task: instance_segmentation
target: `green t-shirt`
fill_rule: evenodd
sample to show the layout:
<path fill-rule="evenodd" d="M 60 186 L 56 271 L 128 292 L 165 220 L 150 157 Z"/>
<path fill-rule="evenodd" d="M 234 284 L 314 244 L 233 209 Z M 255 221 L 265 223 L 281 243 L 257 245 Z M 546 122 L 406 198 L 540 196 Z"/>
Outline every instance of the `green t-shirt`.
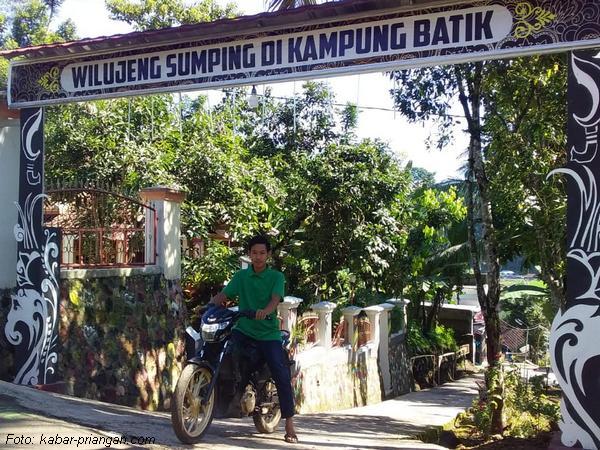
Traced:
<path fill-rule="evenodd" d="M 259 273 L 255 273 L 251 265 L 246 269 L 239 270 L 225 287 L 222 292 L 230 299 L 239 298 L 239 310 L 257 310 L 265 308 L 271 300 L 273 294 L 278 295 L 282 300 L 284 296 L 285 280 L 283 273 L 269 267 Z M 247 335 L 257 340 L 281 340 L 276 311 L 270 314 L 271 319 L 259 320 L 240 318 L 234 328 Z"/>

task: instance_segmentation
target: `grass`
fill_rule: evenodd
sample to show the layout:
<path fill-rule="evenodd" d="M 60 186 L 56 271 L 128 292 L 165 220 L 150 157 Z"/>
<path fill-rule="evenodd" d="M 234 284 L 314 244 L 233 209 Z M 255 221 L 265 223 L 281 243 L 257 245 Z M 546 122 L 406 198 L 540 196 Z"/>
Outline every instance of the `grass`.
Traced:
<path fill-rule="evenodd" d="M 536 436 L 525 438 L 521 438 L 510 436 L 495 436 L 484 438 L 473 425 L 461 424 L 456 419 L 440 427 L 432 428 L 419 435 L 417 438 L 426 443 L 430 443 L 440 445 L 447 448 L 460 449 L 510 450 L 542 449 L 546 449 L 552 437 L 552 432 L 546 431 L 539 432 Z"/>
<path fill-rule="evenodd" d="M 500 285 L 505 288 L 514 285 L 520 285 L 537 287 L 546 289 L 546 284 L 542 280 L 536 279 L 514 278 L 500 278 Z"/>

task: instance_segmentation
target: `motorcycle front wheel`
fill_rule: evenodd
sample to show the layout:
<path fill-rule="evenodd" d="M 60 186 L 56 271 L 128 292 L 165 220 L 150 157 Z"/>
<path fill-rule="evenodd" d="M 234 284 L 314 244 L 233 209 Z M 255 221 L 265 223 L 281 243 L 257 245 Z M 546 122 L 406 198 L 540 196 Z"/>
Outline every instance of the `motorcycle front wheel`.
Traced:
<path fill-rule="evenodd" d="M 214 374 L 210 367 L 204 364 L 188 364 L 181 373 L 173 397 L 171 412 L 172 425 L 176 435 L 181 442 L 188 444 L 198 443 L 208 428 L 213 418 L 215 406 L 215 389 L 211 392 L 210 398 L 206 398 L 207 391 Z"/>
<path fill-rule="evenodd" d="M 281 414 L 279 401 L 275 384 L 272 379 L 264 383 L 262 399 L 266 400 L 260 407 L 260 411 L 255 412 L 253 419 L 256 429 L 261 433 L 265 433 L 269 434 L 275 431 L 281 419 Z"/>

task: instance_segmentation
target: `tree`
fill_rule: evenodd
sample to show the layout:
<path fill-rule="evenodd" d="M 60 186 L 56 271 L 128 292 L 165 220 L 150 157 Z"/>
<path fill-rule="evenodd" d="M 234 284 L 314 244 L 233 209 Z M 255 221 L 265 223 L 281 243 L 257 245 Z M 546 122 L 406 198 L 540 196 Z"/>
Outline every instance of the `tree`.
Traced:
<path fill-rule="evenodd" d="M 178 107 L 171 95 L 158 96 L 100 101 L 49 107 L 46 124 L 46 147 L 45 176 L 49 183 L 65 184 L 100 183 L 133 193 L 150 184 L 177 184 L 170 167 L 174 154 L 180 147 L 179 123 L 176 114 Z"/>
<path fill-rule="evenodd" d="M 34 45 L 71 40 L 76 38 L 74 31 L 75 27 L 72 21 L 68 20 L 58 26 L 58 30 L 54 31 L 50 30 L 50 23 L 53 15 L 62 2 L 44 2 L 40 0 L 30 0 L 22 4 L 17 4 L 11 19 L 11 35 L 7 43 L 8 48 L 24 47 Z"/>
<path fill-rule="evenodd" d="M 471 250 L 471 264 L 474 271 L 480 303 L 486 320 L 486 328 L 488 339 L 488 360 L 491 365 L 497 365 L 501 354 L 499 318 L 497 312 L 497 307 L 500 297 L 499 270 L 499 250 L 492 212 L 490 187 L 481 135 L 483 123 L 480 113 L 483 101 L 482 80 L 485 66 L 483 62 L 440 69 L 425 69 L 399 72 L 395 74 L 401 86 L 394 94 L 397 106 L 411 120 L 423 120 L 435 115 L 442 123 L 442 129 L 450 130 L 447 126 L 451 119 L 448 113 L 451 100 L 457 95 L 467 120 L 470 139 L 468 155 L 469 171 L 467 205 L 469 228 L 469 242 Z M 314 2 L 279 1 L 275 0 L 269 5 L 273 9 L 285 9 Z M 477 244 L 476 222 L 481 222 L 484 252 L 480 254 Z M 502 429 L 501 410 L 496 416 L 494 428 Z M 440 147 L 447 143 L 449 134 L 441 132 Z M 484 278 L 482 274 L 482 261 L 486 268 L 487 293 L 484 289 Z"/>
<path fill-rule="evenodd" d="M 411 188 L 410 170 L 402 169 L 387 147 L 381 143 L 351 139 L 351 121 L 344 122 L 343 111 L 333 111 L 331 92 L 323 85 L 308 83 L 304 92 L 295 99 L 280 103 L 268 98 L 264 109 L 250 110 L 241 91 L 231 91 L 217 107 L 209 108 L 202 98 L 180 104 L 167 95 L 62 106 L 48 108 L 46 177 L 51 184 L 65 184 L 96 180 L 131 192 L 152 184 L 177 184 L 189 193 L 183 208 L 183 231 L 190 237 L 207 238 L 215 223 L 226 224 L 234 242 L 242 242 L 250 235 L 260 231 L 270 233 L 275 241 L 275 263 L 287 271 L 290 291 L 305 297 L 307 301 L 323 299 L 364 302 L 366 298 L 357 296 L 355 292 L 392 292 L 388 270 L 392 259 L 404 243 L 396 238 L 402 229 L 410 226 L 404 215 Z M 204 275 L 196 281 L 224 282 L 233 253 L 211 247 L 209 256 L 216 259 L 210 263 L 204 258 L 192 262 L 185 268 Z M 294 104 L 301 105 L 294 134 Z"/>
<path fill-rule="evenodd" d="M 356 124 L 356 112 L 349 112 L 348 106 L 340 111 L 333 108 L 334 98 L 325 84 L 305 83 L 302 95 L 276 106 L 268 97 L 258 112 L 261 119 L 248 129 L 248 147 L 252 153 L 269 159 L 284 189 L 286 197 L 281 209 L 273 209 L 274 221 L 277 225 L 275 252 L 276 262 L 286 268 L 291 285 L 298 288 L 305 299 L 354 301 L 357 289 L 381 289 L 384 272 L 391 252 L 396 251 L 391 245 L 391 237 L 397 229 L 397 219 L 391 215 L 391 205 L 399 199 L 405 199 L 408 188 L 408 173 L 401 169 L 387 147 L 378 142 L 362 141 L 353 138 L 353 128 Z"/>
<path fill-rule="evenodd" d="M 65 0 L 43 0 L 49 11 L 49 20 L 51 20 L 54 15 L 60 7 L 64 1 Z"/>
<path fill-rule="evenodd" d="M 140 31 L 165 28 L 194 23 L 207 22 L 238 15 L 235 4 L 230 3 L 222 7 L 214 0 L 198 0 L 189 4 L 182 0 L 145 0 L 141 2 L 130 0 L 106 0 L 106 6 L 112 19 L 124 21 Z"/>
<path fill-rule="evenodd" d="M 462 107 L 467 122 L 469 137 L 467 183 L 467 220 L 471 267 L 474 273 L 479 301 L 486 323 L 486 341 L 488 352 L 488 362 L 493 369 L 500 367 L 501 350 L 498 305 L 500 298 L 499 269 L 499 251 L 492 211 L 490 185 L 482 141 L 482 120 L 483 94 L 482 85 L 487 67 L 483 62 L 438 68 L 406 70 L 392 74 L 399 82 L 398 87 L 393 93 L 396 105 L 410 121 L 426 120 L 433 116 L 443 123 L 447 123 L 452 99 L 457 97 Z M 492 429 L 494 433 L 501 433 L 503 428 L 502 395 L 497 395 L 497 401 L 492 420 Z M 482 247 L 478 246 L 476 224 L 481 224 Z M 448 134 L 442 133 L 441 147 L 445 144 Z M 483 264 L 486 272 L 485 280 L 482 272 Z M 499 384 L 499 392 L 493 394 L 501 394 L 502 383 Z M 483 288 L 487 280 L 487 292 Z"/>
<path fill-rule="evenodd" d="M 555 309 L 564 301 L 564 187 L 560 181 L 545 181 L 546 173 L 564 163 L 564 141 L 566 65 L 561 56 L 552 56 L 454 66 L 449 68 L 421 69 L 394 74 L 401 81 L 399 89 L 394 92 L 397 105 L 410 120 L 421 120 L 437 115 L 442 122 L 450 120 L 447 114 L 453 98 L 457 98 L 465 114 L 470 138 L 468 154 L 467 187 L 468 224 L 471 260 L 477 285 L 479 299 L 486 322 L 488 361 L 492 367 L 497 366 L 500 354 L 498 307 L 500 288 L 498 280 L 500 256 L 507 259 L 523 253 L 530 262 L 542 264 L 542 276 L 551 290 Z M 501 382 L 495 395 L 497 404 L 492 423 L 493 432 L 502 432 Z M 450 135 L 443 133 L 440 147 L 445 145 Z M 485 269 L 488 288 L 487 294 L 483 289 Z"/>
<path fill-rule="evenodd" d="M 450 229 L 464 220 L 466 209 L 454 186 L 445 191 L 427 183 L 413 191 L 411 196 L 408 217 L 404 220 L 410 225 L 406 241 L 402 247 L 398 263 L 391 272 L 399 270 L 405 274 L 406 289 L 401 290 L 411 299 L 410 310 L 412 317 L 420 319 L 422 332 L 429 336 L 436 324 L 438 315 L 443 303 L 451 298 L 453 293 L 462 286 L 467 260 L 464 254 L 464 245 L 454 242 L 450 238 Z M 428 311 L 425 305 L 426 301 L 432 303 Z"/>
<path fill-rule="evenodd" d="M 551 302 L 555 312 L 565 304 L 566 222 L 566 197 L 564 181 L 560 178 L 546 179 L 547 175 L 552 169 L 566 165 L 566 153 L 563 148 L 566 141 L 567 65 L 565 54 L 540 56 L 495 62 L 495 69 L 486 79 L 486 101 L 488 112 L 484 131 L 488 138 L 488 152 L 490 163 L 494 169 L 490 177 L 492 193 L 496 207 L 500 242 L 503 259 L 508 260 L 518 255 L 525 255 L 527 265 L 540 265 L 540 275 L 549 289 Z"/>
<path fill-rule="evenodd" d="M 56 42 L 61 42 L 76 39 L 76 29 L 74 23 L 69 19 L 59 24 L 55 30 L 50 29 L 51 19 L 63 1 L 53 1 L 29 0 L 23 1 L 13 0 L 4 10 L 0 10 L 0 49 L 10 49 Z M 8 60 L 0 58 L 0 89 L 6 89 L 8 76 Z"/>

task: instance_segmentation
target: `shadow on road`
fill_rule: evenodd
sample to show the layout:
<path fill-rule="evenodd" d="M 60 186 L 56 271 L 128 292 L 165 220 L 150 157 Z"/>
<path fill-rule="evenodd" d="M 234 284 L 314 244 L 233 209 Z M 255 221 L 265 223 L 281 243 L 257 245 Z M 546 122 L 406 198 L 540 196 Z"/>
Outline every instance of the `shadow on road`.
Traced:
<path fill-rule="evenodd" d="M 444 423 L 469 404 L 476 390 L 460 384 L 411 394 L 375 405 L 330 413 L 299 415 L 296 420 L 300 444 L 288 444 L 283 441 L 283 426 L 272 435 L 258 434 L 251 419 L 233 419 L 215 420 L 199 447 L 213 450 L 229 448 L 272 449 L 365 449 L 372 450 L 402 448 L 441 448 L 409 439 L 434 425 Z M 0 440 L 12 428 L 29 430 L 33 433 L 40 420 L 50 418 L 61 423 L 55 424 L 58 428 L 65 427 L 66 432 L 73 432 L 67 428 L 73 423 L 90 428 L 92 433 L 98 430 L 115 435 L 129 437 L 153 437 L 155 444 L 141 447 L 148 448 L 193 448 L 180 443 L 172 431 L 169 412 L 146 412 L 127 407 L 54 394 L 8 383 L 0 383 Z"/>

